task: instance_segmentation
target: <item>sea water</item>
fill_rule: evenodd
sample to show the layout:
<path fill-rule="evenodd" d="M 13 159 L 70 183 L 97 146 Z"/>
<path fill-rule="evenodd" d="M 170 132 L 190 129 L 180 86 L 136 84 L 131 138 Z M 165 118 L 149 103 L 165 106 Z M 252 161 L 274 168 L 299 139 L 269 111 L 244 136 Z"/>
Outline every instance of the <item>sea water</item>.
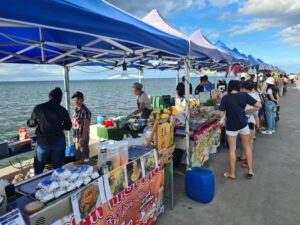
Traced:
<path fill-rule="evenodd" d="M 1 100 L 0 115 L 0 139 L 9 139 L 18 134 L 18 129 L 21 127 L 27 127 L 26 123 L 30 116 L 35 105 L 42 103 L 48 100 L 48 94 L 54 87 L 61 87 L 63 91 L 63 81 L 38 81 L 36 82 L 0 82 L 0 96 Z M 76 91 L 81 91 L 85 97 L 85 103 L 92 113 L 92 124 L 97 124 L 97 116 L 104 114 L 109 118 L 114 116 L 127 115 L 136 109 L 136 99 L 131 90 L 131 86 L 133 82 L 137 82 L 137 80 L 129 79 L 127 80 L 99 80 L 77 81 L 70 81 L 70 95 Z M 176 83 L 175 78 L 167 78 L 163 79 L 144 79 L 145 92 L 150 95 L 154 95 L 158 94 L 175 96 Z M 194 90 L 199 82 L 199 78 L 193 77 L 191 81 Z M 30 134 L 34 134 L 34 130 L 28 128 Z M 71 115 L 74 110 L 71 101 Z M 211 82 L 215 82 L 213 78 L 210 78 Z M 63 98 L 62 104 L 64 107 L 65 103 Z"/>

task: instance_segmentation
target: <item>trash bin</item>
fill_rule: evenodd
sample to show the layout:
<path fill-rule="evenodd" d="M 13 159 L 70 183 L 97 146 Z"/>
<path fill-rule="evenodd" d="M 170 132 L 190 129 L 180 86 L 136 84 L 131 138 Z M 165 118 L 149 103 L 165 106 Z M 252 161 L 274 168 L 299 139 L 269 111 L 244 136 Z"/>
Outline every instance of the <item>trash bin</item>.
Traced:
<path fill-rule="evenodd" d="M 188 197 L 198 202 L 206 204 L 212 201 L 214 196 L 215 189 L 215 185 L 214 176 L 213 172 L 207 169 L 199 167 L 194 167 L 194 168 L 186 173 L 185 180 L 185 190 Z"/>

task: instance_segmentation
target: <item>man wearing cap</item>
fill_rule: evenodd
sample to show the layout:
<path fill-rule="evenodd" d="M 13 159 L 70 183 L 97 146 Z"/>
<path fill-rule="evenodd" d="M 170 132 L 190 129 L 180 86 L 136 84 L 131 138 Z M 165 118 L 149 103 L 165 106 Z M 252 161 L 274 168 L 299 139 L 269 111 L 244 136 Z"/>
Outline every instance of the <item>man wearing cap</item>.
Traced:
<path fill-rule="evenodd" d="M 75 146 L 76 151 L 75 155 L 77 160 L 83 160 L 88 161 L 89 157 L 89 129 L 91 121 L 91 112 L 86 106 L 84 103 L 84 97 L 82 93 L 80 92 L 75 92 L 72 97 L 75 110 L 75 111 L 72 118 L 72 125 L 74 133 L 73 134 L 73 139 Z"/>
<path fill-rule="evenodd" d="M 143 119 L 147 119 L 149 118 L 152 111 L 151 101 L 147 94 L 142 90 L 143 86 L 142 84 L 138 83 L 134 83 L 132 86 L 132 91 L 135 96 L 137 96 L 137 105 L 138 109 L 129 115 L 128 118 L 131 118 L 139 114 L 141 114 L 141 118 Z"/>

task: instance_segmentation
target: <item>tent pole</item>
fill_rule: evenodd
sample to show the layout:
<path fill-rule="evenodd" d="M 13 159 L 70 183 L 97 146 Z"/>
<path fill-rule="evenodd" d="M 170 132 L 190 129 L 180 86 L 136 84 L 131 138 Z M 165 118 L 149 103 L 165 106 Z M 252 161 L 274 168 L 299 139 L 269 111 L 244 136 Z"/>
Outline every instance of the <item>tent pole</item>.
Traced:
<path fill-rule="evenodd" d="M 178 85 L 179 81 L 179 69 L 177 69 L 176 72 L 176 87 Z"/>
<path fill-rule="evenodd" d="M 70 67 L 65 66 L 63 67 L 64 75 L 64 86 L 65 102 L 66 108 L 70 115 L 70 96 L 69 81 L 69 77 Z M 71 142 L 71 136 L 70 131 L 68 131 L 67 138 L 67 146 L 70 146 Z"/>
<path fill-rule="evenodd" d="M 186 170 L 189 170 L 190 166 L 190 145 L 189 126 L 189 119 L 190 117 L 189 112 L 189 108 L 190 90 L 190 61 L 188 57 L 186 57 L 184 61 L 185 77 L 185 101 L 186 99 L 185 106 L 185 133 L 186 151 Z"/>

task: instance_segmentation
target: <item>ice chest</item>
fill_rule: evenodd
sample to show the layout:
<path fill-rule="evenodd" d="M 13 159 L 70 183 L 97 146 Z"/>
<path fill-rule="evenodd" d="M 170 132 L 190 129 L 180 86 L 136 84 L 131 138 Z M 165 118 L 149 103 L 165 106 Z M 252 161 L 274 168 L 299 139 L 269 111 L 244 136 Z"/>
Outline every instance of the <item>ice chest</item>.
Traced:
<path fill-rule="evenodd" d="M 213 172 L 207 169 L 199 167 L 195 167 L 191 170 L 187 171 L 185 178 L 185 190 L 188 197 L 198 202 L 206 204 L 212 201 L 214 196 L 215 189 L 215 185 L 214 176 Z"/>

